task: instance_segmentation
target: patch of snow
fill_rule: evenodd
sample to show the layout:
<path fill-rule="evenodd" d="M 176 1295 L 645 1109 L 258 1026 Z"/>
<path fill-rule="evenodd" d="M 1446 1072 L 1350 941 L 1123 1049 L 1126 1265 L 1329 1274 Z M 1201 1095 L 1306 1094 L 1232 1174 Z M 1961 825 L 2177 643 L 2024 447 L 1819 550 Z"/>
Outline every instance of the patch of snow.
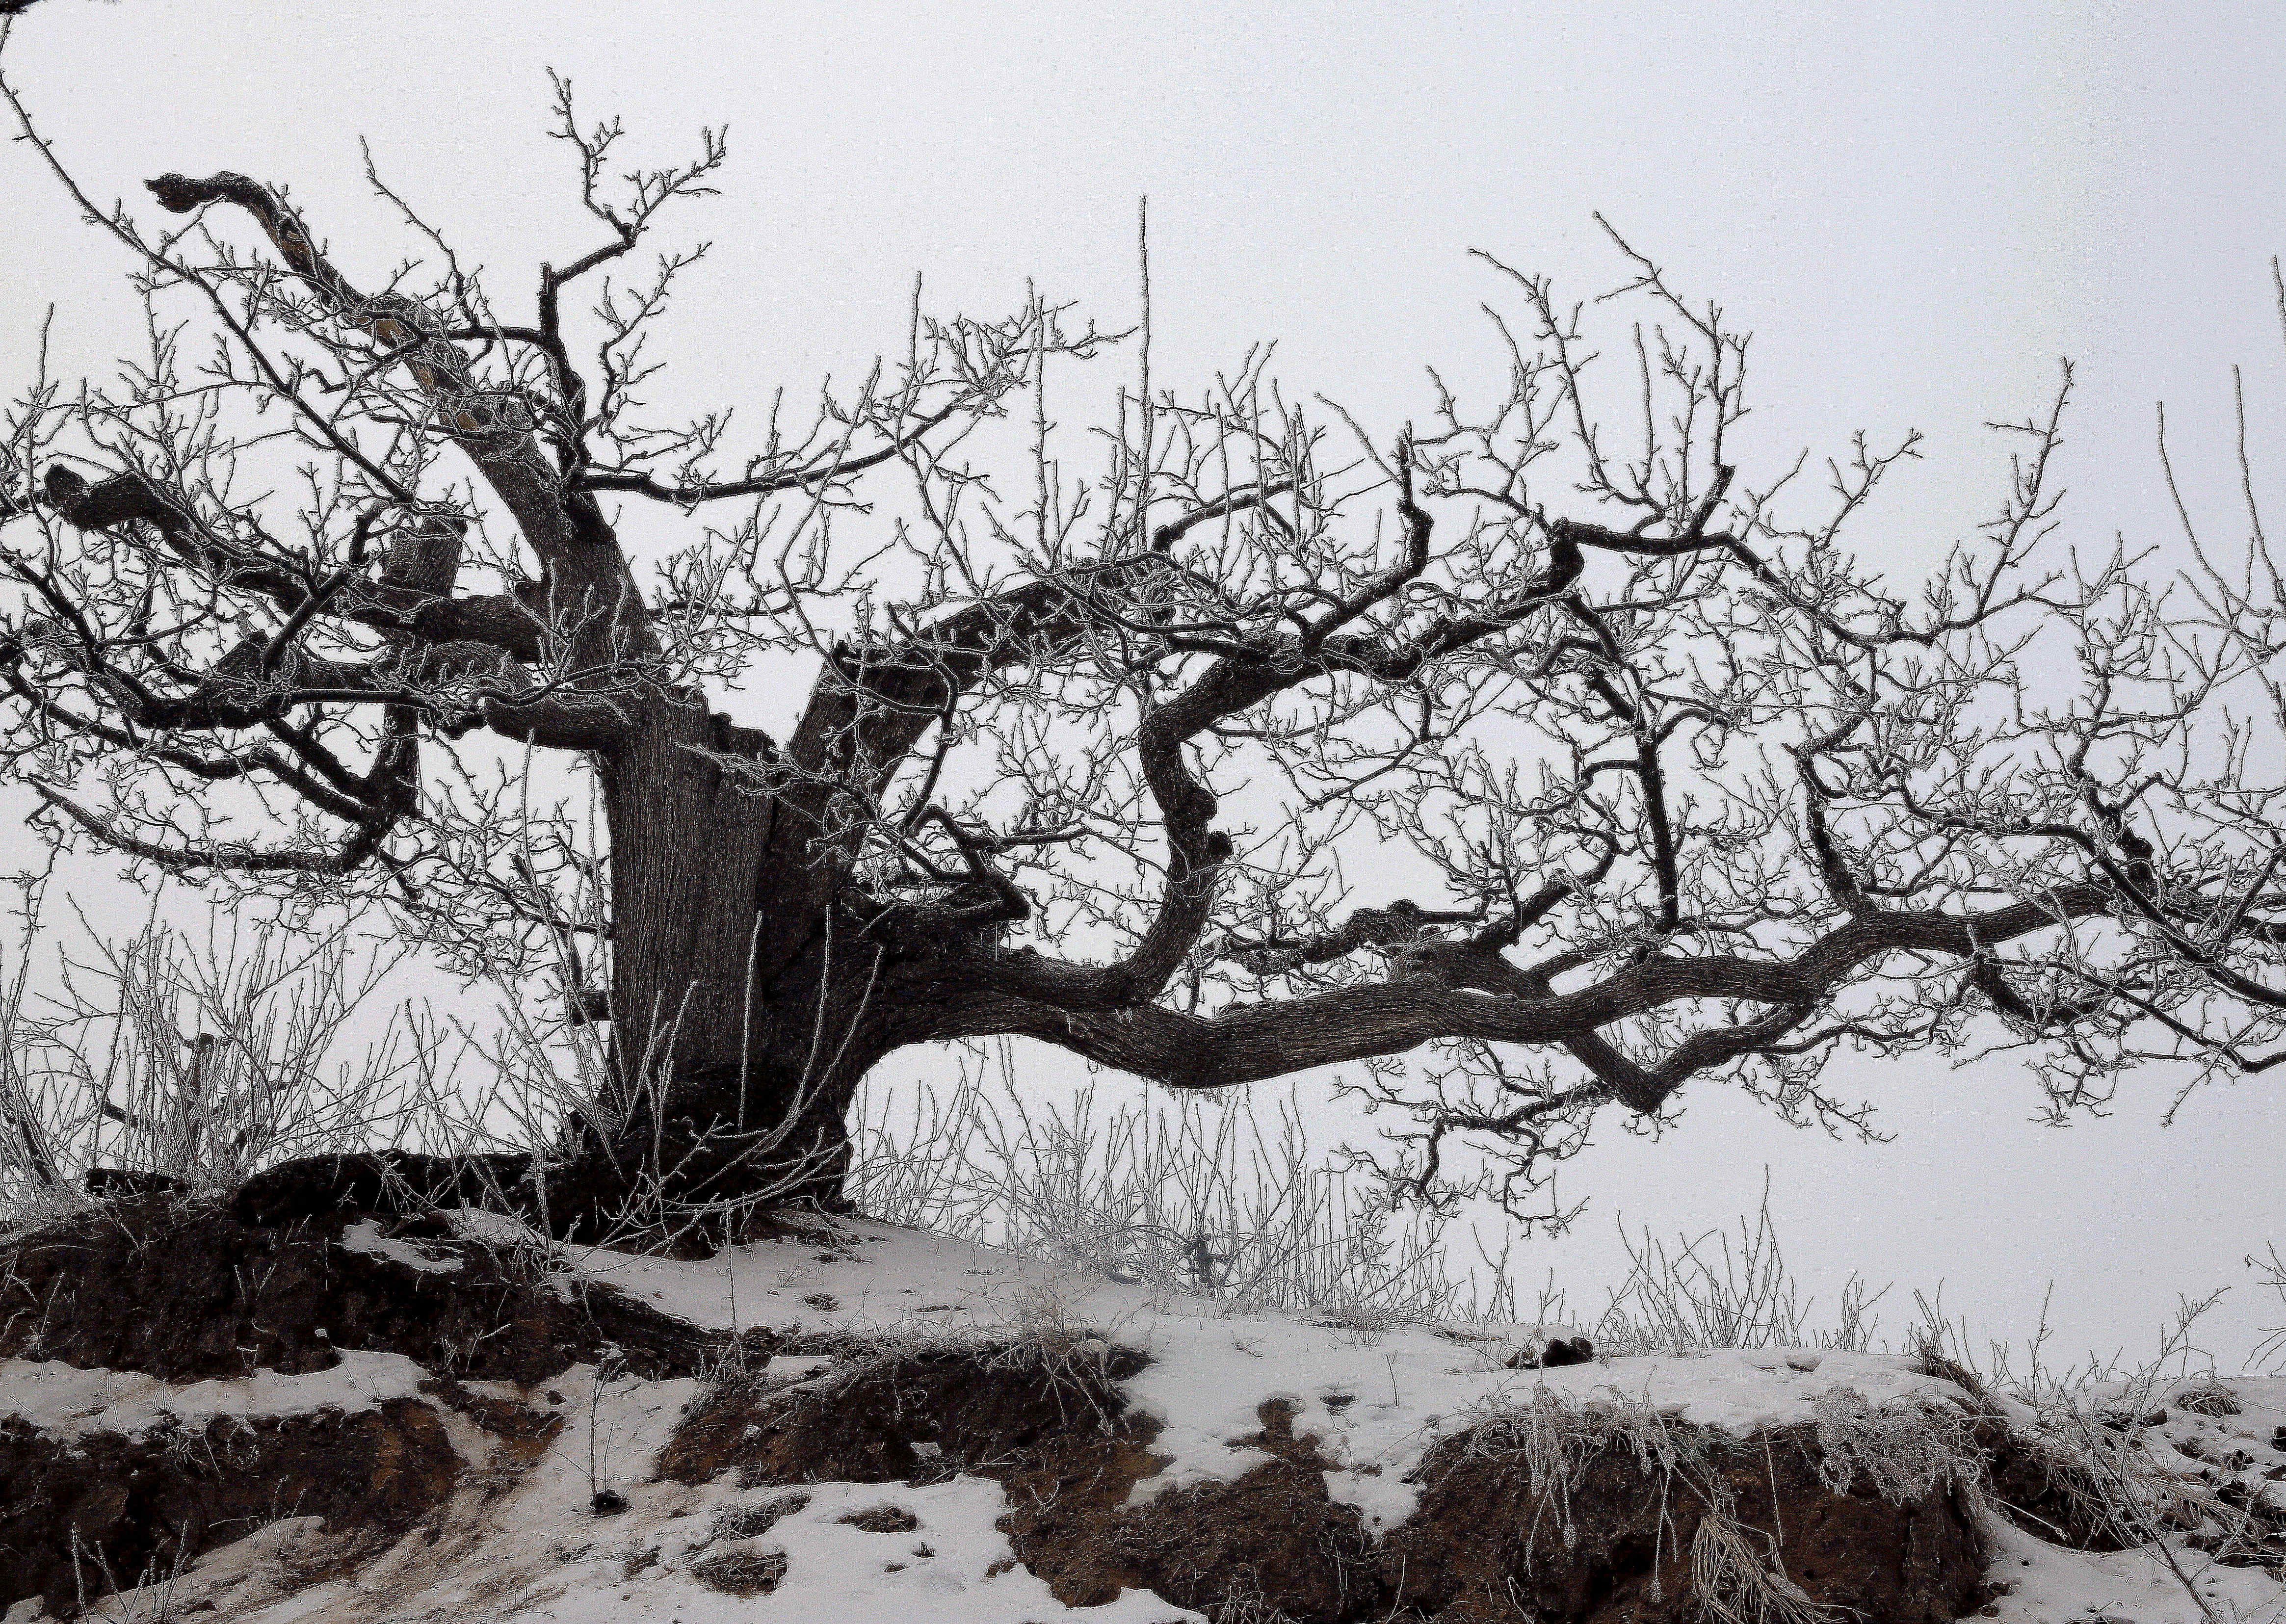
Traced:
<path fill-rule="evenodd" d="M 2175 1558 L 2199 1600 L 2157 1556 L 2140 1550 L 2104 1553 L 2076 1551 L 2047 1544 L 1997 1516 L 1987 1516 L 1988 1582 L 2007 1588 L 1987 1612 L 2004 1624 L 2057 1624 L 2061 1621 L 2132 1620 L 2133 1624 L 2273 1624 L 2286 1614 L 2286 1588 L 2258 1569 L 2218 1565 L 2195 1550 L 2179 1550 Z"/>
<path fill-rule="evenodd" d="M 770 1385 L 788 1384 L 810 1379 L 830 1370 L 835 1362 L 830 1356 L 779 1356 L 769 1359 L 764 1371 L 764 1382 Z"/>
<path fill-rule="evenodd" d="M 160 1427 L 180 1423 L 196 1427 L 218 1416 L 250 1419 L 305 1414 L 333 1408 L 348 1414 L 372 1409 L 392 1399 L 415 1396 L 430 1373 L 397 1353 L 341 1350 L 339 1364 L 327 1370 L 293 1376 L 262 1368 L 248 1376 L 174 1385 L 142 1373 L 83 1368 L 59 1361 L 0 1360 L 0 1415 L 18 1417 L 46 1435 L 67 1440 L 98 1431 L 140 1437 Z"/>
<path fill-rule="evenodd" d="M 346 1250 L 383 1257 L 424 1273 L 443 1273 L 457 1272 L 465 1266 L 465 1260 L 456 1257 L 437 1257 L 413 1242 L 382 1237 L 377 1222 L 369 1218 L 346 1227 L 338 1242 Z"/>

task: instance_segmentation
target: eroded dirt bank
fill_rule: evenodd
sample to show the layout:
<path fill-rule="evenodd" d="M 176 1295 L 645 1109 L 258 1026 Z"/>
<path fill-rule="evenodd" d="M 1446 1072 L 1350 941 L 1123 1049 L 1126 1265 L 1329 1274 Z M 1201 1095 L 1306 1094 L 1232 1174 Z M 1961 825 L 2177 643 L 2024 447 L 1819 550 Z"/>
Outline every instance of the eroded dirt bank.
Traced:
<path fill-rule="evenodd" d="M 1762 1352 L 1534 1368 L 1537 1328 L 1339 1327 L 1156 1297 L 877 1225 L 804 1223 L 704 1263 L 562 1252 L 496 1222 L 343 1211 L 267 1224 L 171 1194 L 112 1202 L 0 1248 L 0 1604 L 12 1620 L 120 1614 L 107 1592 L 162 1585 L 176 1616 L 319 1620 L 394 1618 L 1047 1620 L 1534 1620 L 1583 1624 L 1838 1618 L 1933 1624 L 1974 1612 L 2045 1620 L 2090 1573 L 2166 1620 L 2166 1594 L 2103 1527 L 2061 1525 L 2071 1502 L 1989 1399 L 1885 1356 Z M 2207 1469 L 2240 1487 L 2286 1479 L 2286 1454 L 2259 1436 L 2286 1384 L 2250 1384 L 2197 1423 L 2217 1434 Z M 2208 1578 L 2209 1591 L 2251 1605 L 2278 1581 L 2257 1557 Z"/>

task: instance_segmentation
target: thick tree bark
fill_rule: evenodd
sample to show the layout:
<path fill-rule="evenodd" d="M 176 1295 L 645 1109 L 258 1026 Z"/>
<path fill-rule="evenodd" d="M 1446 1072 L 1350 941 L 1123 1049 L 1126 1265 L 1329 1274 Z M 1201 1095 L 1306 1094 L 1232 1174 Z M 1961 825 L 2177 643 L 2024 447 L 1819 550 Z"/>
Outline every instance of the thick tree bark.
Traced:
<path fill-rule="evenodd" d="M 531 1204 L 555 1234 L 569 1240 L 673 1245 L 679 1252 L 700 1252 L 750 1236 L 772 1208 L 795 1204 L 846 1211 L 843 1186 L 851 1156 L 845 1116 L 861 1068 L 815 1076 L 767 1064 L 715 1068 L 683 1076 L 670 1090 L 664 1117 L 646 1108 L 621 1133 L 582 1135 L 569 1156 L 547 1169 L 545 1214 Z M 743 1131 L 736 1125 L 742 1107 L 753 1125 Z"/>
<path fill-rule="evenodd" d="M 834 897 L 832 854 L 816 848 L 817 808 L 771 793 L 720 764 L 721 755 L 765 757 L 769 742 L 693 705 L 663 698 L 641 707 L 626 745 L 600 762 L 611 843 L 612 966 L 608 998 L 612 1054 L 628 1116 L 609 1145 L 589 1130 L 565 1179 L 565 1211 L 549 1213 L 556 1228 L 608 1229 L 618 1210 L 650 1206 L 673 1213 L 765 1201 L 840 1205 L 848 1156 L 845 1115 L 863 1076 L 894 1045 L 879 997 L 885 953 L 850 926 L 829 924 Z"/>
<path fill-rule="evenodd" d="M 752 1005 L 745 986 L 753 936 L 766 905 L 757 888 L 773 825 L 773 802 L 739 787 L 706 753 L 721 748 L 715 720 L 696 706 L 657 700 L 646 706 L 628 746 L 604 758 L 600 765 L 611 847 L 612 960 L 610 1011 L 621 1066 L 664 1066 L 677 1076 L 737 1062 L 751 1040 Z"/>

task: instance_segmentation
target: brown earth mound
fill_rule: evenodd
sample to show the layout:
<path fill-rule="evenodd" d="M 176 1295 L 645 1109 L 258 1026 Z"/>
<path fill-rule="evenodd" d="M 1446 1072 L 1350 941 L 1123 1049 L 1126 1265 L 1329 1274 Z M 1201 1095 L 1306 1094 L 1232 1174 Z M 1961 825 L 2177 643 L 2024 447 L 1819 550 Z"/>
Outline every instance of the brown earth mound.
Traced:
<path fill-rule="evenodd" d="M 351 1416 L 336 1411 L 246 1421 L 226 1419 L 136 1437 L 99 1432 L 67 1441 L 48 1437 L 12 1418 L 0 1418 L 0 1612 L 26 1597 L 43 1596 L 59 1616 L 78 1600 L 169 1578 L 198 1555 L 283 1518 L 319 1515 L 331 1532 L 353 1531 L 367 1551 L 380 1550 L 452 1492 L 463 1467 L 434 1413 L 417 1400 L 399 1399 Z"/>
<path fill-rule="evenodd" d="M 1525 1461 L 1468 1434 L 1443 1441 L 1422 1465 L 1420 1510 L 1376 1546 L 1354 1509 L 1334 1501 L 1315 1439 L 1294 1438 L 1289 1411 L 1265 1403 L 1261 1433 L 1238 1441 L 1272 1457 L 1232 1480 L 1177 1488 L 1130 1505 L 1130 1490 L 1158 1470 L 1152 1423 L 1129 1412 L 1115 1384 L 1143 1361 L 1116 1349 L 1090 1360 L 1014 1344 L 986 1350 L 951 1344 L 901 1352 L 853 1353 L 844 1373 L 775 1392 L 729 1384 L 701 1401 L 659 1460 L 660 1476 L 698 1484 L 735 1468 L 743 1484 L 935 1479 L 958 1469 L 1001 1480 L 1011 1504 L 1003 1525 L 1018 1557 L 1068 1606 L 1102 1605 L 1131 1586 L 1209 1612 L 1236 1607 L 1302 1624 L 1407 1619 L 1467 1624 L 1682 1624 L 1705 1616 L 1701 1581 L 1747 1612 L 1793 1588 L 1804 1608 L 1848 1608 L 1867 1624 L 1943 1624 L 1977 1602 L 1983 1554 L 1970 1508 L 1950 1488 L 1900 1506 L 1862 1486 L 1837 1494 L 1818 1478 L 1816 1433 L 1806 1426 L 1741 1439 L 1691 1434 L 1690 1471 L 1646 1465 L 1623 1443 L 1594 1451 L 1564 1487 L 1534 1486 Z M 1777 1588 L 1740 1598 L 1741 1569 L 1708 1560 L 1726 1550 L 1760 1575 L 1779 1562 Z M 1705 1543 L 1699 1534 L 1717 1502 L 1724 1516 Z"/>
<path fill-rule="evenodd" d="M 531 1157 L 522 1155 L 430 1155 L 394 1149 L 305 1157 L 274 1165 L 248 1179 L 229 1199 L 230 1213 L 241 1222 L 272 1228 L 353 1212 L 410 1217 L 464 1205 L 512 1212 L 562 1238 L 595 1243 L 607 1234 L 622 1237 L 616 1242 L 682 1258 L 706 1257 L 726 1244 L 796 1237 L 814 1231 L 819 1220 L 814 1208 L 750 1209 L 719 1222 L 630 1232 L 626 1224 L 626 1179 L 610 1155 L 591 1146 L 588 1153 L 548 1163 L 545 1202 L 532 1182 Z M 89 1179 L 91 1194 L 112 1196 L 141 1194 L 176 1183 L 159 1175 L 100 1169 Z M 667 1129 L 670 1143 L 686 1123 Z M 847 1208 L 828 1199 L 829 1210 Z"/>
<path fill-rule="evenodd" d="M 564 1294 L 516 1254 L 454 1239 L 441 1219 L 340 1213 L 272 1226 L 241 1220 L 211 1202 L 162 1192 L 108 1203 L 0 1247 L 0 1355 L 61 1360 L 83 1368 L 142 1371 L 171 1382 L 242 1376 L 259 1367 L 295 1375 L 332 1368 L 341 1349 L 396 1352 L 453 1377 L 536 1383 L 616 1348 L 624 1368 L 652 1380 L 693 1373 L 713 1339 L 693 1326 L 610 1289 L 587 1284 Z M 376 1223 L 382 1237 L 412 1242 L 412 1258 L 342 1246 L 343 1231 L 357 1222 Z"/>
<path fill-rule="evenodd" d="M 942 1478 L 963 1470 L 986 1474 L 1022 1453 L 1069 1435 L 1104 1431 L 1125 1407 L 1114 1384 L 1142 1368 L 1140 1357 L 1099 1343 L 1091 1348 L 1051 1352 L 1036 1341 L 1018 1341 L 997 1347 L 950 1344 L 848 1353 L 841 1368 L 816 1381 L 770 1393 L 754 1383 L 720 1382 L 687 1419 L 656 1465 L 659 1478 L 701 1484 L 734 1467 L 749 1485 L 829 1480 L 873 1482 Z"/>
<path fill-rule="evenodd" d="M 1123 1588 L 1142 1587 L 1184 1606 L 1312 1624 L 1385 1616 L 1385 1589 L 1377 1576 L 1372 1544 L 1355 1510 L 1332 1502 L 1314 1439 L 1295 1439 L 1287 1407 L 1271 1401 L 1260 1407 L 1263 1432 L 1240 1441 L 1273 1457 L 1233 1480 L 1170 1490 L 1136 1505 L 1124 1503 L 1133 1485 L 1160 1468 L 1145 1448 L 1129 1439 L 1084 1440 L 1036 1453 L 1005 1478 L 1012 1509 L 1002 1525 L 1019 1557 L 1068 1606 L 1108 1604 Z"/>
<path fill-rule="evenodd" d="M 1698 1581 L 1726 1572 L 1706 1563 L 1710 1508 L 1720 1502 L 1754 1566 L 1767 1574 L 1772 1558 L 1809 1604 L 1883 1624 L 1943 1624 L 1970 1609 L 1983 1570 L 1983 1551 L 1969 1506 L 1948 1488 L 1912 1504 L 1892 1504 L 1863 1483 L 1837 1494 L 1820 1480 L 1816 1432 L 1805 1425 L 1736 1440 L 1719 1434 L 1698 1436 L 1688 1469 L 1669 1471 L 1617 1441 L 1593 1452 L 1568 1486 L 1534 1485 L 1522 1452 L 1465 1433 L 1439 1441 L 1419 1470 L 1420 1510 L 1383 1541 L 1380 1565 L 1395 1606 L 1455 1624 L 1514 1620 L 1595 1620 L 1596 1624 L 1679 1624 L 1703 1617 L 1707 1603 Z"/>
<path fill-rule="evenodd" d="M 1013 1552 L 1068 1605 L 1099 1604 L 1135 1586 L 1199 1610 L 1313 1624 L 1389 1620 L 1599 1624 L 1683 1624 L 1712 1599 L 1742 1615 L 1791 1618 L 1843 1608 L 1868 1624 L 1941 1624 L 1975 1604 L 1981 1553 L 1969 1512 L 1951 1489 L 1902 1505 L 1820 1481 L 1817 1438 L 1804 1427 L 1746 1440 L 1691 1434 L 1687 1472 L 1646 1465 L 1623 1440 L 1584 1451 L 1552 1485 L 1487 1432 L 1443 1440 L 1419 1470 L 1420 1510 L 1377 1542 L 1329 1489 L 1340 1472 L 1273 1403 L 1247 1445 L 1267 1457 L 1230 1480 L 1175 1488 L 1129 1504 L 1131 1489 L 1158 1471 L 1155 1423 L 1130 1409 L 1121 1386 L 1146 1360 L 1092 1336 L 1018 1336 L 994 1344 L 749 1332 L 735 1344 L 603 1288 L 566 1289 L 524 1254 L 458 1240 L 438 1218 L 335 1211 L 281 1218 L 149 1187 L 0 1248 L 0 1352 L 172 1379 L 324 1370 L 349 1348 L 398 1352 L 437 1373 L 427 1396 L 350 1417 L 333 1412 L 63 1443 L 13 1422 L 0 1427 L 0 1607 L 31 1594 L 62 1602 L 137 1582 L 279 1518 L 317 1514 L 341 1540 L 378 1551 L 450 1494 L 461 1471 L 436 1408 L 467 1415 L 524 1465 L 549 1447 L 560 1418 L 471 1390 L 466 1382 L 544 1383 L 576 1362 L 604 1360 L 650 1380 L 708 1371 L 713 1378 L 656 1463 L 659 1477 L 697 1485 L 735 1471 L 743 1485 L 938 1480 L 966 1471 L 1002 1482 Z M 760 1550 L 699 1577 L 732 1594 L 763 1595 L 784 1575 L 783 1557 Z M 831 1354 L 826 1375 L 773 1389 L 758 1361 L 777 1352 Z"/>

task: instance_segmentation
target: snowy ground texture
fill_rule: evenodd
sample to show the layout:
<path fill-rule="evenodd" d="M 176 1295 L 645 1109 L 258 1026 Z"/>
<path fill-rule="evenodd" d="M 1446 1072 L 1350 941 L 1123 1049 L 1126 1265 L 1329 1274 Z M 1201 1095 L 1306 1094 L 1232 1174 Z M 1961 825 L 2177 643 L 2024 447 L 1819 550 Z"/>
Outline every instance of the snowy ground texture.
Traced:
<path fill-rule="evenodd" d="M 995 1525 L 1006 1509 L 999 1484 L 967 1476 L 934 1485 L 809 1485 L 797 1510 L 791 1490 L 654 1482 L 651 1466 L 699 1384 L 610 1379 L 585 1365 L 516 1399 L 562 1414 L 567 1425 L 547 1452 L 503 1485 L 483 1433 L 455 1416 L 449 1423 L 472 1468 L 445 1513 L 351 1575 L 311 1584 L 327 1556 L 316 1518 L 288 1518 L 208 1556 L 169 1589 L 115 1598 L 108 1617 L 474 1624 L 508 1620 L 861 1624 L 872 1620 L 1022 1624 L 1079 1616 L 1105 1624 L 1163 1624 L 1203 1617 L 1133 1589 L 1104 1607 L 1068 1609 L 1020 1565 Z M 1502 1361 L 1544 1334 L 1528 1326 L 1346 1328 L 1285 1316 L 1234 1314 L 1202 1302 L 1107 1282 L 922 1234 L 855 1221 L 840 1243 L 766 1242 L 695 1263 L 589 1252 L 572 1266 L 699 1325 L 930 1336 L 1084 1329 L 1150 1355 L 1126 1391 L 1164 1426 L 1154 1447 L 1169 1463 L 1135 1494 L 1241 1475 L 1266 1457 L 1231 1441 L 1260 1431 L 1263 1402 L 1282 1399 L 1332 1462 L 1328 1491 L 1385 1529 L 1413 1509 L 1407 1475 L 1432 1443 L 1537 1384 L 1582 1401 L 1620 1398 L 1688 1423 L 1738 1432 L 1810 1421 L 1819 1396 L 1844 1385 L 1878 1407 L 1916 1398 L 1967 1405 L 1967 1394 L 1894 1355 L 1754 1350 L 1613 1360 L 1547 1370 L 1511 1370 Z M 422 1372 L 393 1354 L 350 1354 L 332 1371 L 169 1386 L 147 1377 L 20 1360 L 0 1361 L 0 1415 L 20 1415 L 51 1434 L 138 1431 L 201 1417 L 371 1407 L 416 1390 Z M 2011 1624 L 2104 1619 L 2143 1624 L 2286 1624 L 2286 1589 L 2258 1569 L 2214 1567 L 2191 1550 L 2176 1562 L 2205 1610 L 2167 1565 L 2143 1552 L 2090 1555 L 2049 1546 L 1990 1517 L 1991 1577 L 2005 1591 L 1987 1612 Z M 2219 1463 L 2285 1501 L 2286 1378 L 2233 1381 L 2236 1415 L 2172 1410 L 2163 1431 L 2184 1454 Z M 767 1596 L 728 1596 L 693 1577 L 694 1564 L 782 1560 L 783 1575 Z M 886 1507 L 904 1512 L 898 1532 L 871 1532 L 846 1519 Z M 819 1380 L 822 1360 L 778 1360 L 770 1380 Z M 627 1510 L 605 1518 L 590 1510 L 598 1488 L 618 1492 Z M 424 1251 L 354 1230 L 346 1244 Z M 20 1606 L 6 1624 L 44 1616 Z"/>

